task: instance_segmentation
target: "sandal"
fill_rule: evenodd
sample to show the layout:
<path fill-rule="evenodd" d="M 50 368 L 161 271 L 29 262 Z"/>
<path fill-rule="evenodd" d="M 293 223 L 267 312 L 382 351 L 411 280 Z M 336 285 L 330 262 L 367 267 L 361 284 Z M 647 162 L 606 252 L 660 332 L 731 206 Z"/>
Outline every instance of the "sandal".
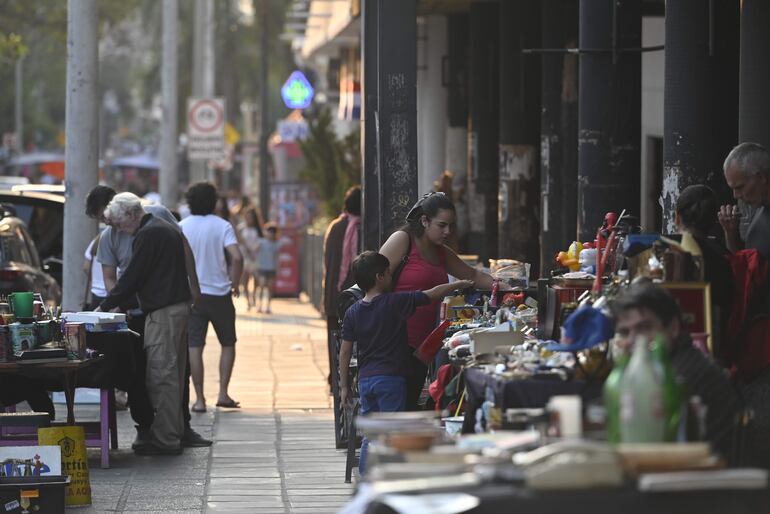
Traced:
<path fill-rule="evenodd" d="M 232 408 L 240 408 L 240 402 L 233 400 L 228 400 L 230 401 L 221 402 L 217 402 L 216 405 L 217 407 Z"/>

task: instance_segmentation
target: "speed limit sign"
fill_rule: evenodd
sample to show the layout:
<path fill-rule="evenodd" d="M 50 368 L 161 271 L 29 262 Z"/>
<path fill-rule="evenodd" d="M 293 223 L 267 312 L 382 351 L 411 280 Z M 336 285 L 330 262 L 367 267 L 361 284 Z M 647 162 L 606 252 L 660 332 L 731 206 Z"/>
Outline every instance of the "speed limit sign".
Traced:
<path fill-rule="evenodd" d="M 187 114 L 188 128 L 188 159 L 193 160 L 209 160 L 222 158 L 225 152 L 225 121 L 224 98 L 189 98 Z"/>

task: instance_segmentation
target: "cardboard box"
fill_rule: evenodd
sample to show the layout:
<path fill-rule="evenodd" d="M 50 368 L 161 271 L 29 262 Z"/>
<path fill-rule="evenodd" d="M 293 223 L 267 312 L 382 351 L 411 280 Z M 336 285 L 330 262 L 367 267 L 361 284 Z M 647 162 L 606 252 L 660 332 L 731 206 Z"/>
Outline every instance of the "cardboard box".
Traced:
<path fill-rule="evenodd" d="M 497 347 L 502 346 L 509 347 L 522 344 L 524 341 L 524 334 L 519 331 L 514 331 L 504 325 L 491 329 L 474 332 L 470 336 L 471 340 L 470 351 L 474 354 L 491 354 L 495 353 Z"/>

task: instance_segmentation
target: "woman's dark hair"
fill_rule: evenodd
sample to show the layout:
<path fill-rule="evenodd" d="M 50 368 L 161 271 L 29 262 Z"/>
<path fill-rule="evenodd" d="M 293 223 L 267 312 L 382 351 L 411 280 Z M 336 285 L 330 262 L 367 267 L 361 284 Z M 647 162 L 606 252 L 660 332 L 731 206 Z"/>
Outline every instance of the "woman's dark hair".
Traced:
<path fill-rule="evenodd" d="M 187 201 L 192 215 L 208 215 L 213 213 L 215 209 L 217 201 L 217 192 L 216 188 L 213 184 L 206 182 L 198 182 L 189 187 L 185 195 Z"/>
<path fill-rule="evenodd" d="M 678 302 L 668 291 L 645 278 L 631 285 L 616 298 L 611 305 L 611 309 L 616 319 L 621 314 L 630 310 L 639 309 L 649 310 L 659 319 L 664 326 L 668 326 L 675 319 L 681 319 L 681 311 Z"/>
<path fill-rule="evenodd" d="M 449 196 L 441 192 L 431 192 L 424 195 L 412 208 L 407 215 L 405 224 L 399 230 L 404 231 L 415 237 L 421 237 L 425 230 L 421 222 L 422 215 L 426 216 L 429 220 L 437 216 L 440 210 L 449 210 L 455 213 L 455 207 Z"/>
<path fill-rule="evenodd" d="M 692 185 L 685 188 L 681 193 L 676 204 L 676 213 L 680 216 L 682 224 L 687 228 L 700 234 L 707 235 L 718 222 L 717 215 L 719 208 L 718 198 L 712 189 L 704 185 Z"/>
<path fill-rule="evenodd" d="M 86 200 L 86 207 L 85 214 L 89 217 L 96 218 L 100 211 L 104 210 L 116 194 L 116 191 L 110 187 L 101 185 L 96 185 L 88 194 Z"/>
<path fill-rule="evenodd" d="M 377 276 L 385 272 L 388 268 L 390 264 L 388 258 L 378 252 L 372 251 L 365 251 L 356 258 L 352 264 L 352 268 L 354 276 L 359 287 L 366 292 L 373 288 L 376 283 Z"/>
<path fill-rule="evenodd" d="M 361 186 L 356 185 L 351 187 L 346 191 L 344 201 L 344 211 L 356 216 L 360 216 L 361 212 L 361 195 L 362 193 Z"/>

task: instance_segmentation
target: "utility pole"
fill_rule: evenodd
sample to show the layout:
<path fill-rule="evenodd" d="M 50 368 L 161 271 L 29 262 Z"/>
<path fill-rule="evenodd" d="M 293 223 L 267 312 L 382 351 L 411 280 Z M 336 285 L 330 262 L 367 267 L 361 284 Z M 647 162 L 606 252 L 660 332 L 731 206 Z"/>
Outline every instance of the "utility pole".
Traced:
<path fill-rule="evenodd" d="M 77 310 L 82 299 L 85 282 L 82 271 L 83 253 L 96 232 L 96 222 L 85 215 L 85 200 L 88 193 L 97 184 L 98 168 L 98 71 L 97 0 L 68 0 L 67 68 L 65 126 L 66 134 L 65 157 L 66 183 L 66 200 L 64 209 L 63 260 L 64 310 Z"/>
<path fill-rule="evenodd" d="M 15 69 L 15 126 L 16 148 L 19 153 L 23 153 L 24 149 L 23 138 L 23 63 L 24 57 L 20 57 L 16 62 Z"/>
<path fill-rule="evenodd" d="M 259 205 L 264 220 L 269 220 L 270 204 L 270 197 L 268 167 L 268 147 L 267 143 L 269 134 L 269 89 L 268 75 L 269 53 L 269 0 L 261 0 L 260 8 L 261 24 L 260 38 L 261 42 L 260 85 L 260 133 L 259 156 Z"/>
<path fill-rule="evenodd" d="M 177 36 L 178 12 L 178 0 L 163 0 L 162 26 L 163 24 L 161 81 L 162 97 L 162 120 L 160 162 L 160 182 L 159 186 L 162 203 L 169 208 L 175 208 L 178 200 L 177 137 Z"/>
<path fill-rule="evenodd" d="M 196 0 L 194 14 L 193 66 L 193 77 L 192 92 L 194 98 L 212 98 L 214 91 L 214 25 L 212 0 Z M 208 165 L 203 161 L 192 161 L 190 165 L 190 183 L 206 180 Z"/>

